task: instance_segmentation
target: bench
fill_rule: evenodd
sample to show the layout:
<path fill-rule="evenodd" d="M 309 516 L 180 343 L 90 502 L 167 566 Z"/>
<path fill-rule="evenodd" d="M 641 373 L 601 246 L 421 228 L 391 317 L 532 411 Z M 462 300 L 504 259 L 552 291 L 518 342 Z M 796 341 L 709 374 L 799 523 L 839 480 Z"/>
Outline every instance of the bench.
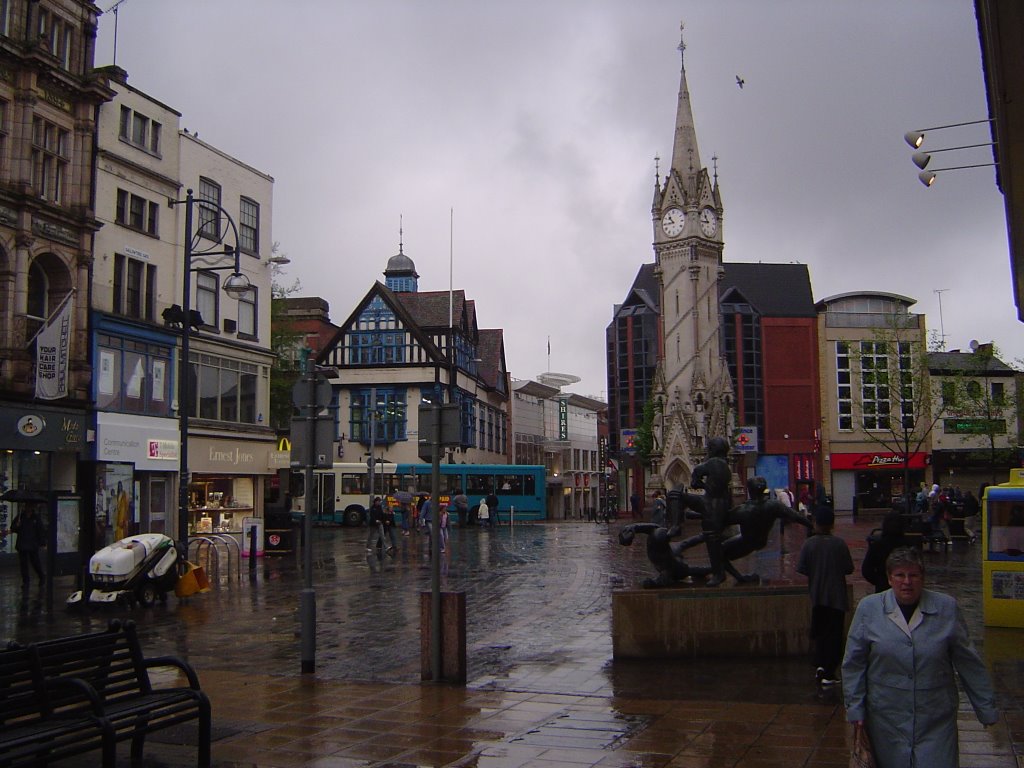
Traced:
<path fill-rule="evenodd" d="M 0 733 L 0 768 L 50 760 L 101 749 L 103 767 L 115 768 L 116 742 L 131 740 L 131 766 L 141 766 L 146 735 L 181 723 L 198 720 L 198 767 L 210 767 L 211 709 L 207 696 L 201 691 L 195 670 L 183 660 L 169 656 L 144 658 L 134 623 L 113 621 L 106 631 L 45 641 L 0 652 L 0 689 L 3 693 L 0 714 L 4 726 Z M 155 668 L 175 668 L 187 678 L 187 686 L 153 687 L 148 671 Z M 27 666 L 28 675 L 14 671 L 19 661 Z"/>

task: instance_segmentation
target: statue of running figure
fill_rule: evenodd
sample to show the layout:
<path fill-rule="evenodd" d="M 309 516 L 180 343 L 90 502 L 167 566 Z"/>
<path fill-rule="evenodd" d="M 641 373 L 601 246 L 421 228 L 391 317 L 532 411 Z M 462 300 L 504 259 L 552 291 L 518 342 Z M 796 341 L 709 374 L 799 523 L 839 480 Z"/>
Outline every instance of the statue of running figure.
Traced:
<path fill-rule="evenodd" d="M 691 488 L 705 490 L 702 497 L 674 489 L 676 508 L 675 514 L 679 516 L 681 507 L 694 510 L 700 514 L 702 532 L 699 539 L 706 544 L 710 563 L 711 572 L 707 582 L 707 586 L 717 586 L 723 582 L 726 564 L 722 548 L 722 533 L 727 524 L 726 520 L 732 504 L 731 484 L 732 471 L 726 459 L 729 451 L 729 443 L 724 437 L 714 437 L 708 441 L 708 458 L 694 469 L 691 480 Z M 691 540 L 684 541 L 682 549 L 700 542 Z M 674 519 L 671 524 L 678 524 L 680 520 Z"/>

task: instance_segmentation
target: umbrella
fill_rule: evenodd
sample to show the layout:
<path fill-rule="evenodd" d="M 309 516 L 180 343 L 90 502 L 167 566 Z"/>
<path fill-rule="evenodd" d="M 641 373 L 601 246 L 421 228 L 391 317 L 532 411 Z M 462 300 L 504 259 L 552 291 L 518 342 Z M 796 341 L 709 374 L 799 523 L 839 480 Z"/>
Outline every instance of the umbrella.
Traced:
<path fill-rule="evenodd" d="M 407 504 L 412 503 L 413 497 L 411 493 L 407 491 L 397 491 L 394 495 L 396 501 L 401 504 Z"/>
<path fill-rule="evenodd" d="M 47 503 L 48 499 L 46 495 L 40 492 L 23 489 L 11 489 L 0 495 L 0 501 L 6 502 L 29 503 Z"/>

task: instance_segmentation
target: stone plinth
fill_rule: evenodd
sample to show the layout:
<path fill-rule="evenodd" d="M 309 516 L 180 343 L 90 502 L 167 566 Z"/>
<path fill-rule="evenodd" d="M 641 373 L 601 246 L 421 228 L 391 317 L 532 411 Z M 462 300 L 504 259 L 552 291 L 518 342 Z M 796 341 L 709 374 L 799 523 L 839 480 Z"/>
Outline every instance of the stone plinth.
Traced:
<path fill-rule="evenodd" d="M 806 586 L 788 585 L 736 586 L 625 590 L 612 592 L 612 612 L 613 653 L 615 658 L 694 658 L 716 656 L 746 656 L 778 657 L 810 654 L 812 648 L 810 636 L 810 602 Z"/>

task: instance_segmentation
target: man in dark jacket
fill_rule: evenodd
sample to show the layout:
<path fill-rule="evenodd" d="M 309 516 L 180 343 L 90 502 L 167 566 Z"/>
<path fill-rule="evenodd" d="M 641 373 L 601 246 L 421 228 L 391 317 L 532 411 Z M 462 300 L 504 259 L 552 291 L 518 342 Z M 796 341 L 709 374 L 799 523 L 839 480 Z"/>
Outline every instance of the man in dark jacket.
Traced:
<path fill-rule="evenodd" d="M 11 531 L 17 534 L 16 549 L 18 553 L 23 588 L 28 588 L 30 579 L 29 574 L 30 565 L 35 572 L 41 585 L 45 583 L 45 574 L 41 564 L 39 550 L 45 543 L 45 533 L 42 522 L 36 511 L 34 503 L 26 503 L 24 511 L 12 522 Z"/>

